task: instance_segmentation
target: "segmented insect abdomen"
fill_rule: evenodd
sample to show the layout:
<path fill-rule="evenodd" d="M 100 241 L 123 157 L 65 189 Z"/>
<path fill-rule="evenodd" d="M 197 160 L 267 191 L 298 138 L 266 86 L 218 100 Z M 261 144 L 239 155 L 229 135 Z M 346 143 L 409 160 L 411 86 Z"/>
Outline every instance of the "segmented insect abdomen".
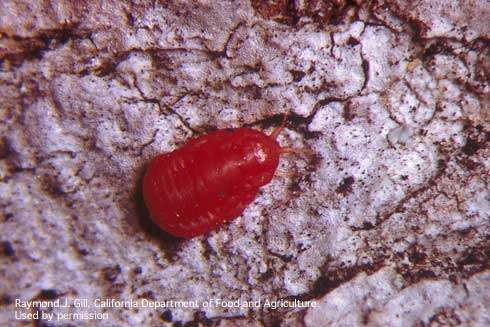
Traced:
<path fill-rule="evenodd" d="M 176 236 L 190 238 L 204 233 L 213 229 L 224 222 L 240 215 L 248 204 L 253 201 L 260 186 L 269 182 L 277 168 L 280 148 L 274 139 L 258 131 L 242 128 L 234 131 L 220 130 L 191 140 L 184 146 L 170 153 L 160 155 L 153 159 L 148 168 L 143 183 L 143 195 L 153 220 L 166 231 Z"/>
<path fill-rule="evenodd" d="M 148 169 L 143 188 L 146 203 L 152 215 L 153 220 L 167 231 L 175 235 L 189 238 L 203 233 L 214 228 L 225 221 L 240 215 L 244 209 L 255 197 L 259 187 L 247 187 L 240 185 L 242 181 L 240 170 L 241 166 L 236 164 L 237 159 L 232 152 L 227 151 L 221 147 L 215 146 L 214 142 L 206 142 L 196 146 L 184 147 L 171 153 L 163 154 L 155 158 Z"/>

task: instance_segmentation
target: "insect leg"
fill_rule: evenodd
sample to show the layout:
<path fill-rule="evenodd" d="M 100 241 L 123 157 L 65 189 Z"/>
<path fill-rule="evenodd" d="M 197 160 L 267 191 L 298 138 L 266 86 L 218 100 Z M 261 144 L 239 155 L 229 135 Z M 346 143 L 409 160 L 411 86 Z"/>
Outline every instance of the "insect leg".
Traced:
<path fill-rule="evenodd" d="M 308 160 L 315 160 L 316 157 L 317 159 L 318 154 L 313 151 L 313 150 L 305 148 L 298 148 L 286 147 L 283 147 L 279 148 L 279 154 L 292 153 L 308 158 Z"/>

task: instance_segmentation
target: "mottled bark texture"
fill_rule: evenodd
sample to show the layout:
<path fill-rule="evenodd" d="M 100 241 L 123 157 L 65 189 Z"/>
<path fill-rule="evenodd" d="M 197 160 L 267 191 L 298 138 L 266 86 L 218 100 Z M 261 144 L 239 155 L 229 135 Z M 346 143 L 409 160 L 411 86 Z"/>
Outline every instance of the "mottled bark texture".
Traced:
<path fill-rule="evenodd" d="M 36 322 L 42 326 L 489 326 L 490 280 L 490 63 L 490 6 L 487 0 L 457 1 L 86 1 L 30 1 L 4 0 L 0 2 L 0 292 L 0 326 L 17 326 L 15 300 L 63 300 L 108 298 L 123 301 L 237 299 L 245 301 L 288 300 L 316 300 L 317 308 L 213 307 L 185 308 L 108 308 L 109 320 Z M 147 164 L 156 154 L 178 148 L 190 138 L 223 128 L 251 127 L 270 132 L 285 112 L 290 120 L 278 139 L 281 145 L 311 151 L 314 155 L 290 154 L 281 157 L 278 176 L 260 191 L 256 200 L 235 220 L 206 235 L 187 241 L 173 239 L 150 222 L 141 199 L 141 180 Z M 83 312 L 84 308 L 41 310 L 45 312 Z"/>

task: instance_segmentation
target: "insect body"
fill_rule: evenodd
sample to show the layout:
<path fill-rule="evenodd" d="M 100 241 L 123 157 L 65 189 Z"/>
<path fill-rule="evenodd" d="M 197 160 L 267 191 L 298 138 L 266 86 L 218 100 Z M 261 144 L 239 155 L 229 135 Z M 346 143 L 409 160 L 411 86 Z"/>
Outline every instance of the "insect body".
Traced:
<path fill-rule="evenodd" d="M 240 215 L 248 204 L 253 201 L 260 187 L 270 182 L 278 165 L 280 153 L 291 152 L 291 148 L 281 148 L 275 139 L 286 123 L 286 115 L 280 127 L 268 135 L 250 128 L 241 128 L 234 130 L 220 130 L 190 140 L 182 147 L 172 152 L 160 154 L 151 161 L 143 181 L 143 194 L 145 203 L 154 222 L 167 232 L 178 237 L 191 238 L 214 229 L 221 224 Z"/>

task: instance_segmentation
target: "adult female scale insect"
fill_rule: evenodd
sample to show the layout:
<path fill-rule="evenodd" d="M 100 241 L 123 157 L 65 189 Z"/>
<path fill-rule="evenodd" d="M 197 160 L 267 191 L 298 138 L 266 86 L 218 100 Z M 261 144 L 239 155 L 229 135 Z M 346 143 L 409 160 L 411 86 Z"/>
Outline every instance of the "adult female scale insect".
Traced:
<path fill-rule="evenodd" d="M 238 217 L 255 198 L 260 187 L 270 182 L 277 168 L 280 154 L 293 151 L 290 147 L 280 147 L 275 138 L 285 126 L 287 116 L 285 115 L 280 126 L 269 135 L 250 128 L 240 128 L 233 130 L 219 130 L 190 140 L 182 147 L 169 153 L 160 154 L 149 163 L 143 182 L 143 198 L 153 221 L 165 231 L 177 237 L 191 238 L 206 233 L 227 221 Z"/>

